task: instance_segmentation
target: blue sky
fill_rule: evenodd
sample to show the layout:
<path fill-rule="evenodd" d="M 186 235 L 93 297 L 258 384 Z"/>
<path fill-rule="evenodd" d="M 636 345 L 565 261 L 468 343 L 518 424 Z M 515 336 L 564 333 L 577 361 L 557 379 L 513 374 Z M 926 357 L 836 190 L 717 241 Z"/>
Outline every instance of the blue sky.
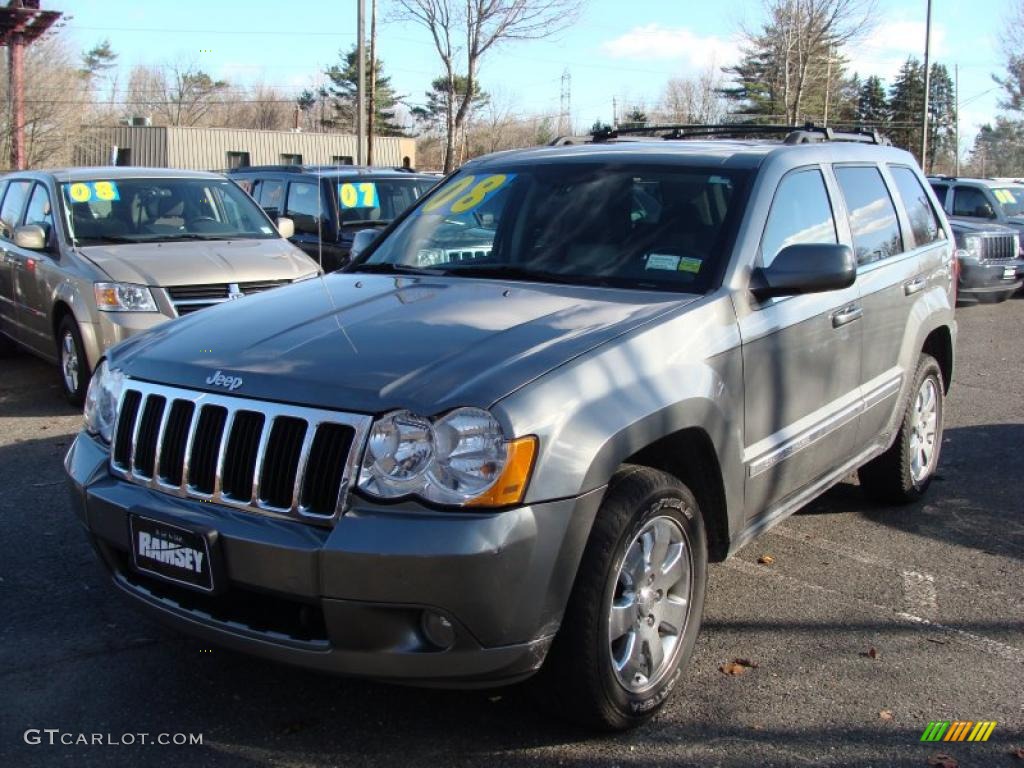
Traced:
<path fill-rule="evenodd" d="M 613 100 L 654 104 L 669 76 L 694 74 L 711 62 L 721 67 L 737 60 L 736 34 L 741 24 L 756 25 L 762 4 L 757 0 L 590 0 L 580 21 L 553 40 L 511 43 L 489 53 L 481 72 L 482 86 L 517 113 L 558 114 L 562 72 L 571 73 L 573 117 L 586 128 L 597 118 L 610 122 Z M 239 84 L 259 81 L 293 91 L 316 84 L 324 67 L 336 61 L 339 50 L 355 43 L 356 0 L 306 0 L 294 3 L 266 0 L 133 0 L 44 0 L 44 6 L 70 15 L 64 31 L 81 50 L 106 37 L 119 55 L 124 71 L 136 64 L 162 65 L 172 61 L 192 61 L 211 74 Z M 976 125 L 995 117 L 998 97 L 990 75 L 1002 69 L 997 34 L 1010 0 L 933 0 L 933 59 L 959 68 L 965 150 Z M 861 75 L 876 74 L 890 81 L 907 54 L 923 55 L 926 0 L 878 0 L 877 24 L 871 35 L 847 53 Z M 380 55 L 397 91 L 413 103 L 423 103 L 423 92 L 440 69 L 429 35 L 418 26 L 386 20 L 379 27 Z M 379 0 L 382 15 L 388 15 L 389 0 Z"/>

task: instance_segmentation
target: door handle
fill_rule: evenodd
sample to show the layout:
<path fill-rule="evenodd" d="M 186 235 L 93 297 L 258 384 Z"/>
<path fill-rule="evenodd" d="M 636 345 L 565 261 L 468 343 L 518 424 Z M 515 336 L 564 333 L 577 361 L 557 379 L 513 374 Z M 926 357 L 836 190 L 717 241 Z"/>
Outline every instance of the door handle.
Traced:
<path fill-rule="evenodd" d="M 927 283 L 926 278 L 919 276 L 912 280 L 904 283 L 903 286 L 904 293 L 906 296 L 910 296 L 919 292 L 924 289 Z"/>
<path fill-rule="evenodd" d="M 831 313 L 832 324 L 834 328 L 839 328 L 860 319 L 863 315 L 863 308 L 859 305 L 853 304 Z"/>

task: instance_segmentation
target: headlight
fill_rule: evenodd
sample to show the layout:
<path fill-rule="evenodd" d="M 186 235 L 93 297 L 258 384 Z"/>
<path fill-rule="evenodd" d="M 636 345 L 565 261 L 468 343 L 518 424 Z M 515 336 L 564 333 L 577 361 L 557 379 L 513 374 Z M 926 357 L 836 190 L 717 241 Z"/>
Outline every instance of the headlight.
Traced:
<path fill-rule="evenodd" d="M 154 312 L 158 310 L 152 295 L 148 287 L 141 285 L 126 283 L 118 283 L 98 282 L 93 284 L 97 308 L 101 311 L 143 311 Z"/>
<path fill-rule="evenodd" d="M 120 370 L 110 370 L 105 359 L 96 368 L 90 381 L 84 407 L 84 418 L 86 430 L 101 437 L 107 443 L 111 443 L 117 416 L 117 409 L 123 388 L 124 377 Z"/>
<path fill-rule="evenodd" d="M 393 412 L 376 421 L 372 427 L 357 486 L 368 494 L 382 499 L 414 495 L 437 504 L 479 506 L 503 506 L 520 502 L 525 492 L 536 448 L 536 438 L 529 437 L 511 441 L 506 439 L 499 424 L 489 412 L 475 408 L 459 408 L 431 421 L 406 411 Z"/>
<path fill-rule="evenodd" d="M 968 255 L 960 258 L 969 262 L 980 262 L 982 258 L 982 237 L 974 235 L 968 235 L 963 238 L 963 251 Z"/>

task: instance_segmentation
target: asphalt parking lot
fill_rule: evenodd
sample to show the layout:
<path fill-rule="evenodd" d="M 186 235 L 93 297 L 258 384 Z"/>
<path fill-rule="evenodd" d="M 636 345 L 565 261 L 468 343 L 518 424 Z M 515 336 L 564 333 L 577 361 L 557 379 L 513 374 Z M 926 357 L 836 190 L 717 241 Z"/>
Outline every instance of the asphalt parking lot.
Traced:
<path fill-rule="evenodd" d="M 1024 766 L 1011 752 L 1024 748 L 1024 303 L 1019 297 L 1005 304 L 959 309 L 958 370 L 946 414 L 946 433 L 938 476 L 925 502 L 905 509 L 872 508 L 852 481 L 836 489 L 743 550 L 729 563 L 713 566 L 703 633 L 683 684 L 660 715 L 644 729 L 617 737 L 594 737 L 546 716 L 521 689 L 475 692 L 417 690 L 319 676 L 219 650 L 175 635 L 144 619 L 114 595 L 67 504 L 61 462 L 82 417 L 61 399 L 56 369 L 23 354 L 0 362 L 0 765 L 403 766 L 647 765 L 684 766 L 926 766 L 945 753 L 962 767 Z M 124 734 L 202 733 L 202 746 L 102 745 L 25 744 L 26 729 L 49 729 L 123 739 Z M 994 719 L 998 723 L 987 743 L 923 744 L 918 740 L 929 721 Z M 719 667 L 737 658 L 757 664 L 738 676 L 725 675 Z"/>

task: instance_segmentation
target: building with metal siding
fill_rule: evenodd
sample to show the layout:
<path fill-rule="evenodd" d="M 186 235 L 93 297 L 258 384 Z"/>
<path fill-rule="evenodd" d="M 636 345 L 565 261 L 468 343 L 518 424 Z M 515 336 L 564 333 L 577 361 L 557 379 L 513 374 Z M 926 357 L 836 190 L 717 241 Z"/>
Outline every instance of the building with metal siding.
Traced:
<path fill-rule="evenodd" d="M 84 128 L 75 150 L 74 164 L 82 166 L 112 165 L 177 168 L 199 170 L 218 170 L 245 165 L 284 164 L 352 164 L 356 154 L 356 136 L 346 134 L 171 126 L 112 126 Z M 375 166 L 415 166 L 415 139 L 377 136 L 374 142 Z"/>

